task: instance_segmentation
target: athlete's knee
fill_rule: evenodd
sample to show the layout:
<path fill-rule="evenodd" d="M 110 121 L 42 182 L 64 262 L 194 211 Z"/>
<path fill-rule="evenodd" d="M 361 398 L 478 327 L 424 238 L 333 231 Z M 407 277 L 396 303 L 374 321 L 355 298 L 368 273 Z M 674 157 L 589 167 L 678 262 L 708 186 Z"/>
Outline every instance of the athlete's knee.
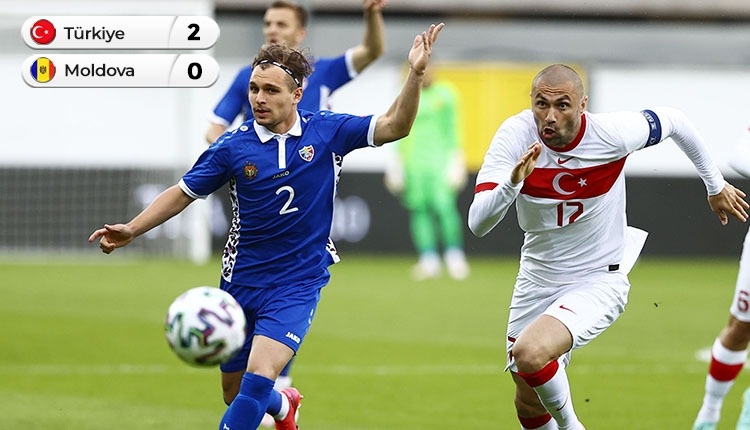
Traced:
<path fill-rule="evenodd" d="M 545 346 L 538 342 L 527 342 L 518 340 L 514 345 L 512 349 L 512 353 L 516 366 L 521 372 L 528 373 L 535 372 L 543 368 L 552 361 L 558 359 Z"/>

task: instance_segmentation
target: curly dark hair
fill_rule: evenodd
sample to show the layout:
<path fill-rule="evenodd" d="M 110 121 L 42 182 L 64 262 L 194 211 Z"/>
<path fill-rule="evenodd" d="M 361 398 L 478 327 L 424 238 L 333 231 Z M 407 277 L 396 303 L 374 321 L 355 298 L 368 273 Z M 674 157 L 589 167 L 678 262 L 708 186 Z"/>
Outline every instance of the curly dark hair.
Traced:
<path fill-rule="evenodd" d="M 279 67 L 287 73 L 293 82 L 290 86 L 290 91 L 298 87 L 302 87 L 302 81 L 312 73 L 313 68 L 311 63 L 302 51 L 296 50 L 283 45 L 270 44 L 262 47 L 254 59 L 252 64 L 253 68 L 259 67 L 263 70 L 272 66 Z"/>

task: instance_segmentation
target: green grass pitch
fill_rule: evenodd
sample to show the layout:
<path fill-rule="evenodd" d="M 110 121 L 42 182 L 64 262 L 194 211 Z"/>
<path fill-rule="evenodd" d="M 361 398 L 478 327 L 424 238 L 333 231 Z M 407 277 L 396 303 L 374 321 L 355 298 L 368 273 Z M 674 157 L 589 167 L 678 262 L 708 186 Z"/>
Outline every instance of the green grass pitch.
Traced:
<path fill-rule="evenodd" d="M 218 369 L 195 369 L 181 363 L 170 351 L 163 336 L 163 319 L 170 301 L 185 289 L 200 285 L 217 285 L 219 261 L 203 266 L 167 260 L 134 260 L 116 254 L 77 264 L 0 262 L 0 429 L 53 430 L 172 430 L 215 429 L 224 408 L 221 398 Z M 408 275 L 414 257 L 345 255 L 342 262 L 331 269 L 334 278 L 324 292 L 313 327 L 301 349 L 292 375 L 304 396 L 300 425 L 302 430 L 459 429 L 519 429 L 512 404 L 514 386 L 504 372 L 504 335 L 507 306 L 517 266 L 517 258 L 473 258 L 471 279 L 461 282 L 445 279 L 416 283 Z M 578 414 L 588 429 L 689 429 L 702 397 L 706 363 L 696 358 L 697 351 L 708 348 L 725 321 L 737 271 L 737 260 L 664 260 L 644 258 L 631 273 L 632 290 L 626 314 L 596 341 L 574 353 L 569 373 Z M 733 429 L 740 408 L 741 394 L 750 381 L 744 372 L 727 398 L 720 429 Z"/>

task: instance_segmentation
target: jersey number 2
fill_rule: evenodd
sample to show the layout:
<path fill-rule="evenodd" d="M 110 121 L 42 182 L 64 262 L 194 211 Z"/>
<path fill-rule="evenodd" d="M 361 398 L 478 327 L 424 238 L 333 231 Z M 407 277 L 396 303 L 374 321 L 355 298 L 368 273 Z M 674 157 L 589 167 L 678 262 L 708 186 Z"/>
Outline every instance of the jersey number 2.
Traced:
<path fill-rule="evenodd" d="M 292 206 L 292 202 L 294 198 L 295 194 L 294 189 L 290 186 L 283 186 L 276 190 L 276 195 L 280 195 L 283 192 L 289 192 L 288 197 L 286 201 L 279 212 L 280 215 L 282 215 L 295 212 L 299 210 L 297 207 Z"/>
<path fill-rule="evenodd" d="M 572 224 L 583 212 L 583 204 L 580 202 L 562 202 L 557 205 L 557 226 L 563 226 L 567 224 Z M 571 213 L 567 217 L 566 221 L 566 212 Z M 574 208 L 569 210 L 566 211 L 566 208 Z"/>

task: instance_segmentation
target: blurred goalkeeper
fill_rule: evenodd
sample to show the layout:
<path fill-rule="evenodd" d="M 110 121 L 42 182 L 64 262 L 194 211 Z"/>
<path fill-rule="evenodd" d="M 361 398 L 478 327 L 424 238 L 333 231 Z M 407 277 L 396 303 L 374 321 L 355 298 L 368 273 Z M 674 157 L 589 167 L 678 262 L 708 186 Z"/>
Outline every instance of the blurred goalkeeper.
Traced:
<path fill-rule="evenodd" d="M 322 290 L 330 278 L 328 267 L 340 260 L 329 236 L 332 222 L 334 197 L 344 155 L 359 148 L 377 146 L 403 138 L 409 133 L 418 109 L 423 77 L 435 42 L 444 25 L 438 24 L 416 36 L 408 55 L 410 69 L 400 92 L 385 114 L 365 116 L 298 110 L 297 106 L 303 94 L 303 81 L 311 72 L 311 65 L 303 53 L 281 45 L 267 45 L 256 55 L 249 83 L 249 93 L 254 119 L 225 134 L 207 149 L 178 183 L 164 191 L 142 212 L 126 224 L 105 225 L 90 235 L 89 242 L 99 241 L 100 250 L 108 254 L 181 212 L 196 199 L 205 198 L 229 182 L 233 219 L 223 254 L 220 287 L 234 296 L 243 306 L 251 333 L 241 353 L 221 366 L 224 397 L 229 406 L 219 425 L 218 430 L 255 430 L 266 412 L 274 417 L 276 430 L 297 430 L 295 416 L 302 396 L 295 388 L 274 390 L 274 380 L 298 350 L 312 323 Z"/>
<path fill-rule="evenodd" d="M 710 365 L 706 376 L 703 402 L 693 425 L 693 430 L 716 430 L 719 421 L 724 399 L 730 390 L 748 358 L 748 346 L 750 342 L 750 230 L 744 240 L 733 300 L 729 310 L 729 320 L 712 344 Z M 750 178 L 750 129 L 747 129 L 728 163 L 732 168 L 747 178 Z M 743 393 L 743 407 L 735 430 L 750 430 L 750 387 Z"/>
<path fill-rule="evenodd" d="M 435 81 L 432 66 L 425 75 L 418 113 L 409 136 L 396 143 L 396 155 L 386 170 L 385 185 L 392 194 L 400 196 L 409 213 L 411 238 L 420 258 L 413 271 L 414 279 L 421 280 L 439 277 L 442 266 L 439 247 L 443 245 L 444 251 L 443 257 L 449 276 L 460 281 L 468 277 L 469 271 L 463 248 L 463 223 L 457 207 L 457 194 L 466 184 L 466 169 L 458 134 L 457 95 L 453 87 L 447 83 Z"/>
<path fill-rule="evenodd" d="M 516 386 L 515 406 L 522 429 L 567 430 L 585 429 L 575 412 L 566 371 L 573 349 L 582 347 L 597 337 L 617 319 L 626 306 L 630 286 L 628 274 L 640 253 L 646 238 L 646 232 L 627 226 L 624 164 L 629 154 L 671 138 L 693 163 L 706 187 L 709 206 L 723 225 L 732 216 L 744 222 L 747 218 L 745 193 L 726 182 L 711 158 L 702 138 L 681 111 L 666 107 L 640 111 L 594 114 L 586 112 L 587 100 L 581 78 L 571 67 L 556 63 L 540 71 L 531 84 L 531 108 L 504 120 L 493 138 L 477 178 L 474 199 L 469 210 L 469 228 L 478 236 L 486 236 L 503 218 L 514 201 L 519 225 L 525 232 L 518 273 L 512 294 L 507 333 L 507 367 Z"/>

